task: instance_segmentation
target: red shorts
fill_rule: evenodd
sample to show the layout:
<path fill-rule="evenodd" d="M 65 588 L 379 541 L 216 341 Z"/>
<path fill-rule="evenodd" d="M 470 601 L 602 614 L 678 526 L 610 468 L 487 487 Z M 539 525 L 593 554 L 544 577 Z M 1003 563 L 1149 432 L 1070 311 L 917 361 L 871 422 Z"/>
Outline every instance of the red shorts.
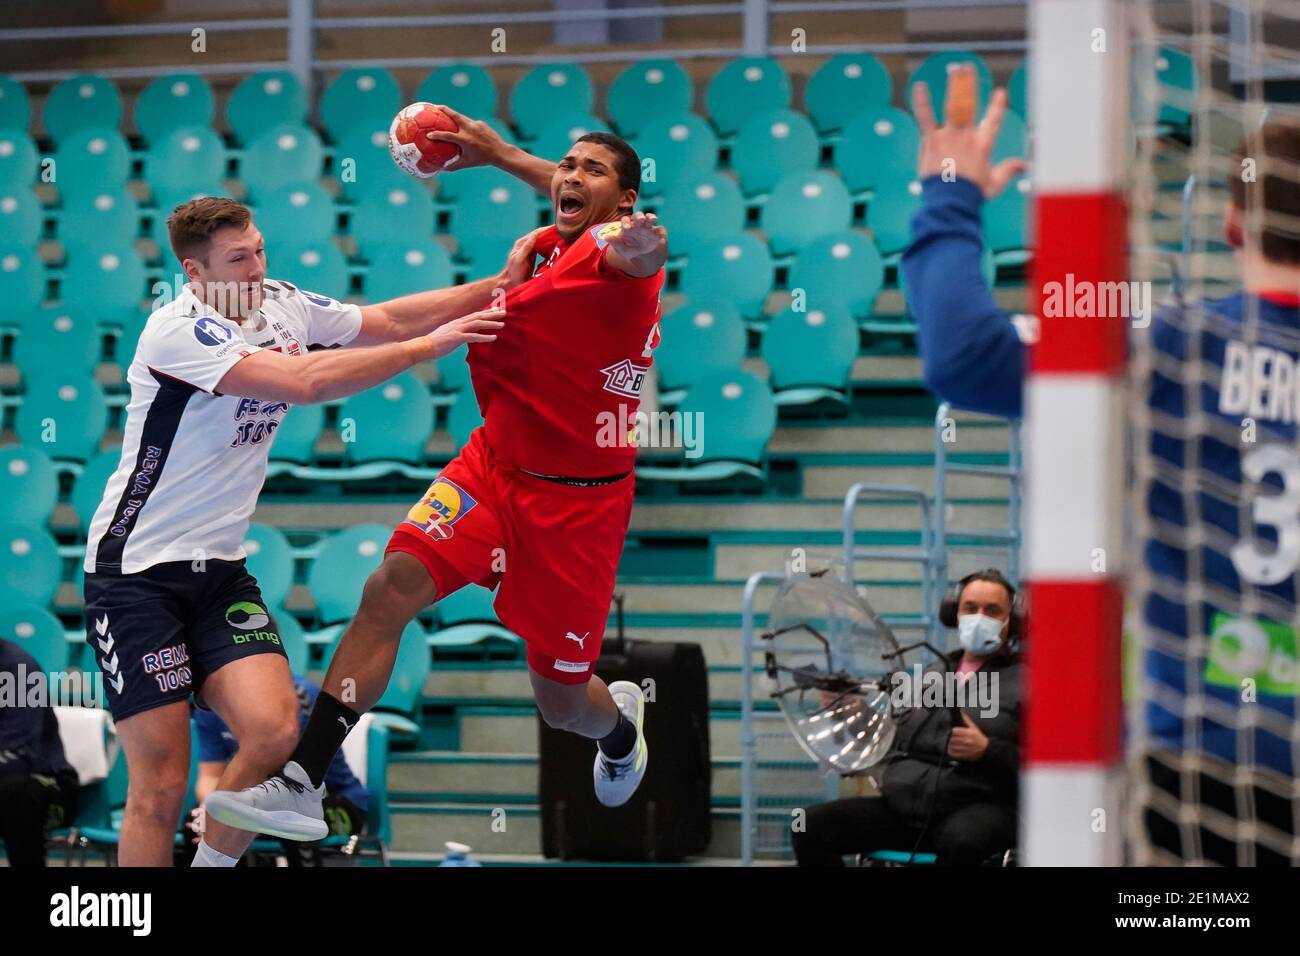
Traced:
<path fill-rule="evenodd" d="M 503 625 L 526 640 L 530 668 L 548 679 L 567 684 L 584 684 L 590 677 L 601 646 L 633 504 L 634 476 L 596 487 L 569 486 L 530 475 L 503 463 L 490 448 L 480 427 L 396 528 L 386 549 L 411 554 L 423 563 L 434 580 L 440 599 L 472 582 L 497 591 L 494 607 Z"/>

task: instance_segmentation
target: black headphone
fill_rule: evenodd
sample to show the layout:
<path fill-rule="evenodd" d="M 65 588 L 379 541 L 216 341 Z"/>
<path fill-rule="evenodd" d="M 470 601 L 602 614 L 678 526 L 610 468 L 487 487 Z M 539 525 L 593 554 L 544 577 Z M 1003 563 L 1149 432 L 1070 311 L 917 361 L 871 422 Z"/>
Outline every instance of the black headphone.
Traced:
<path fill-rule="evenodd" d="M 958 626 L 958 610 L 961 596 L 966 587 L 973 581 L 983 580 L 1005 587 L 1011 599 L 1011 604 L 1006 643 L 1013 651 L 1019 642 L 1022 631 L 1022 608 L 1015 586 L 998 570 L 992 567 L 973 572 L 962 578 L 955 587 L 949 590 L 942 599 L 939 610 L 939 620 L 945 627 L 954 628 Z"/>

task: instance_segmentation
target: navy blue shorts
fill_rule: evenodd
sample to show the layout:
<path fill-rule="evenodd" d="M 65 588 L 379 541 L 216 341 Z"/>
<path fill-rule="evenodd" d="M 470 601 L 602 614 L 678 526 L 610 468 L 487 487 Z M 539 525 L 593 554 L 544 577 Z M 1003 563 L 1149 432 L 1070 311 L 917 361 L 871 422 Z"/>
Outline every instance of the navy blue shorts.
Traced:
<path fill-rule="evenodd" d="M 190 562 L 169 562 L 132 574 L 98 572 L 86 574 L 84 587 L 87 640 L 103 673 L 109 710 L 115 721 L 198 694 L 206 677 L 232 661 L 259 653 L 285 654 L 277 628 L 264 603 L 257 582 L 246 570 L 244 562 L 209 560 L 200 572 Z"/>

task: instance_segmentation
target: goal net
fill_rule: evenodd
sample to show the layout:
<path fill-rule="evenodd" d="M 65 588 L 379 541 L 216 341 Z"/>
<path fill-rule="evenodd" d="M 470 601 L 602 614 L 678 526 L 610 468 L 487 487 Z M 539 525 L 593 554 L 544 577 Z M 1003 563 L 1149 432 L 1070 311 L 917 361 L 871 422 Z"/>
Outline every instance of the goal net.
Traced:
<path fill-rule="evenodd" d="M 1300 379 L 1296 374 L 1300 345 L 1300 253 L 1300 204 L 1300 2 L 1294 0 L 1140 0 L 1129 5 L 1132 74 L 1133 162 L 1127 189 L 1131 277 L 1153 296 L 1156 318 L 1129 322 L 1129 448 L 1126 643 L 1126 861 L 1137 864 L 1297 865 L 1300 755 L 1297 566 L 1300 562 Z M 1288 269 L 1277 262 L 1294 254 Z"/>

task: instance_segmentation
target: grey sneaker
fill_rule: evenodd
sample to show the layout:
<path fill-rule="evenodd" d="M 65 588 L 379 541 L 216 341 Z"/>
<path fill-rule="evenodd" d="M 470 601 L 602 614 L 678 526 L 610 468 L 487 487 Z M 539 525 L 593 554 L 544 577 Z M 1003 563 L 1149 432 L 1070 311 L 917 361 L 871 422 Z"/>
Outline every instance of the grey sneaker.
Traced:
<path fill-rule="evenodd" d="M 598 747 L 593 772 L 596 796 L 599 802 L 609 808 L 624 805 L 635 792 L 644 776 L 648 760 L 648 750 L 643 732 L 645 713 L 645 695 L 637 684 L 627 681 L 617 681 L 609 685 L 609 690 L 620 711 L 637 727 L 637 740 L 631 752 L 620 760 L 610 760 Z"/>
<path fill-rule="evenodd" d="M 213 791 L 204 802 L 207 813 L 220 823 L 243 830 L 298 841 L 314 841 L 324 839 L 330 831 L 324 817 L 322 803 L 324 785 L 314 788 L 308 775 L 298 763 L 290 761 L 281 773 L 258 785 L 239 791 Z"/>

